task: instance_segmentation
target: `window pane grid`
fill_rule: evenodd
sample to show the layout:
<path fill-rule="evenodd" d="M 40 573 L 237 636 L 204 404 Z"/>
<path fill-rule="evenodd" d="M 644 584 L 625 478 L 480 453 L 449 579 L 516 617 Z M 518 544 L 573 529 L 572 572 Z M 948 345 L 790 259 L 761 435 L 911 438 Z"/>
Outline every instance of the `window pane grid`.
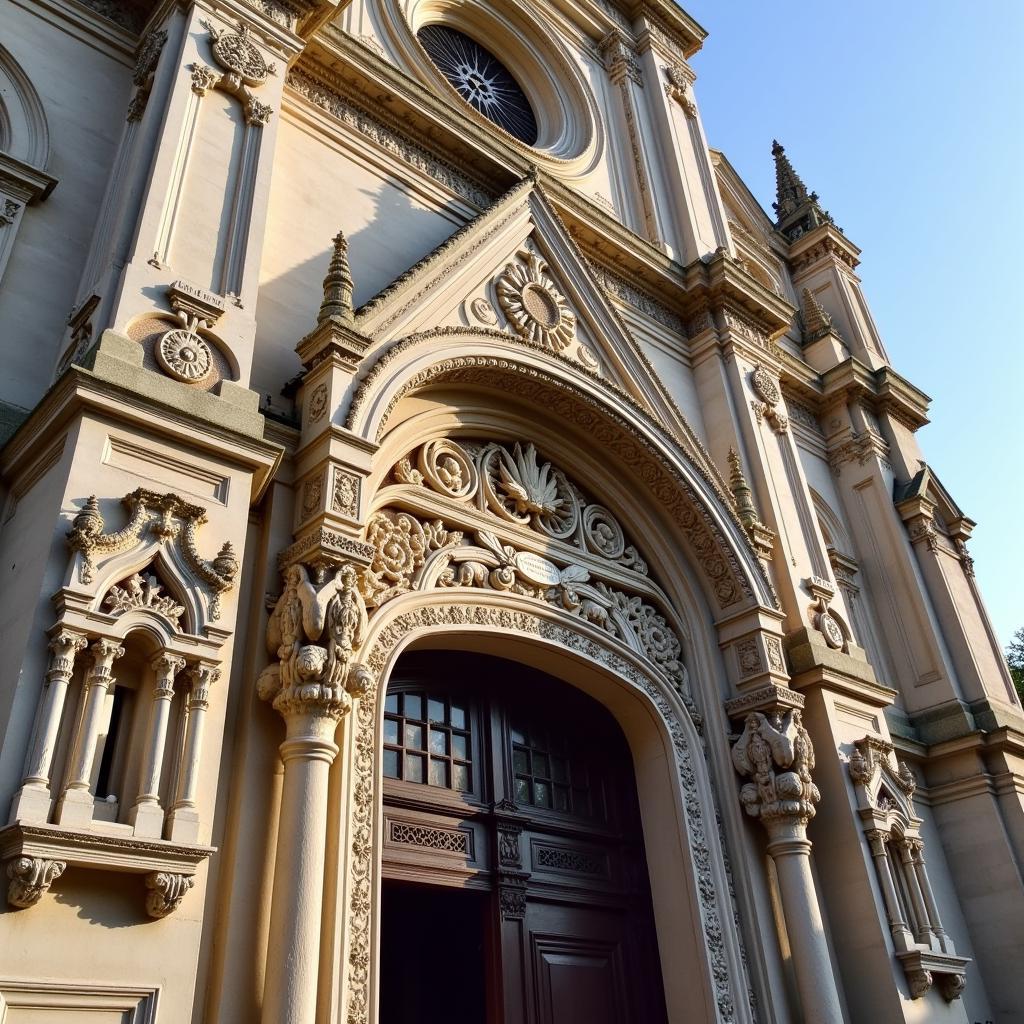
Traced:
<path fill-rule="evenodd" d="M 383 772 L 386 777 L 464 792 L 472 790 L 472 761 L 469 722 L 465 707 L 460 703 L 419 692 L 388 693 L 385 701 Z"/>
<path fill-rule="evenodd" d="M 545 734 L 513 723 L 510 728 L 512 747 L 513 792 L 516 802 L 577 816 L 590 818 L 602 816 L 603 802 L 599 799 L 596 807 L 592 795 L 590 773 L 584 759 L 578 756 L 574 757 L 563 736 Z"/>

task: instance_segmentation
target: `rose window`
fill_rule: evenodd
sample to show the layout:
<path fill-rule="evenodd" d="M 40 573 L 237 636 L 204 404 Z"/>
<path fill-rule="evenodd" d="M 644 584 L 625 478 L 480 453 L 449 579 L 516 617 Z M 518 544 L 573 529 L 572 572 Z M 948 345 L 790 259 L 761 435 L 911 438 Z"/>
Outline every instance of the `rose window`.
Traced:
<path fill-rule="evenodd" d="M 513 75 L 490 52 L 464 33 L 444 25 L 428 25 L 419 30 L 416 37 L 434 64 L 463 99 L 490 121 L 527 145 L 534 145 L 539 137 L 535 114 L 523 90 Z"/>

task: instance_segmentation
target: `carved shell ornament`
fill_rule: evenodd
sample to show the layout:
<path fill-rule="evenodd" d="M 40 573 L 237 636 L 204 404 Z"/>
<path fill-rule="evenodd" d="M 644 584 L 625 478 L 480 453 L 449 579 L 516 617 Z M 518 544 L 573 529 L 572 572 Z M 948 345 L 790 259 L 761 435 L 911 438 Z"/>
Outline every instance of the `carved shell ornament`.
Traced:
<path fill-rule="evenodd" d="M 576 332 L 576 317 L 548 274 L 546 262 L 534 253 L 528 251 L 520 254 L 524 263 L 508 263 L 495 283 L 499 304 L 516 333 L 526 340 L 560 353 L 574 341 Z"/>
<path fill-rule="evenodd" d="M 510 447 L 494 442 L 457 441 L 449 438 L 430 441 L 399 461 L 392 473 L 398 483 L 424 487 L 449 498 L 465 501 L 509 524 L 525 527 L 613 562 L 644 576 L 648 568 L 634 545 L 630 544 L 616 517 L 606 507 L 590 501 L 562 470 L 542 458 L 533 444 L 516 442 Z"/>

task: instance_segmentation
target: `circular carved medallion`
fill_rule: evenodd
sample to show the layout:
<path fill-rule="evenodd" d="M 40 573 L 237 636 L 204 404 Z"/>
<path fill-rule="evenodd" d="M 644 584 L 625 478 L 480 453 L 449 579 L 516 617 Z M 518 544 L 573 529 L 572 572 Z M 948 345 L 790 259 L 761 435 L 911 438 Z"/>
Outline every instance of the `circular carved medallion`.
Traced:
<path fill-rule="evenodd" d="M 310 404 L 309 413 L 311 422 L 316 422 L 322 417 L 326 410 L 328 399 L 328 389 L 326 383 L 321 383 L 314 390 L 310 398 Z"/>
<path fill-rule="evenodd" d="M 764 402 L 771 406 L 776 405 L 781 399 L 781 393 L 777 381 L 760 365 L 753 371 L 751 382 L 756 395 Z"/>
<path fill-rule="evenodd" d="M 235 73 L 248 85 L 255 86 L 263 83 L 270 72 L 270 68 L 259 51 L 252 43 L 246 33 L 220 33 L 212 43 L 212 51 L 216 60 L 224 69 Z"/>
<path fill-rule="evenodd" d="M 558 352 L 564 350 L 575 339 L 576 317 L 548 275 L 546 263 L 533 252 L 522 253 L 526 263 L 511 263 L 506 266 L 496 285 L 499 304 L 516 332 L 523 338 Z"/>
<path fill-rule="evenodd" d="M 842 649 L 844 642 L 844 637 L 841 629 L 835 618 L 828 612 L 824 612 L 819 615 L 818 621 L 819 628 L 825 638 L 827 644 L 834 649 Z"/>
<path fill-rule="evenodd" d="M 209 347 L 203 339 L 183 328 L 177 328 L 166 332 L 159 340 L 156 346 L 157 360 L 168 375 L 180 381 L 188 383 L 198 383 L 207 377 L 212 367 L 212 355 Z"/>

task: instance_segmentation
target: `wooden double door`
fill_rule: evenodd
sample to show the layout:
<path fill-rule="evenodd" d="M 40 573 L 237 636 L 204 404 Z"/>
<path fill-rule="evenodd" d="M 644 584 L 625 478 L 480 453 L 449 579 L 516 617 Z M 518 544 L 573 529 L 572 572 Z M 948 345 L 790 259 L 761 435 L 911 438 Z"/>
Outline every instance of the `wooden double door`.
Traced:
<path fill-rule="evenodd" d="M 662 1024 L 666 1017 L 632 761 L 622 730 L 601 705 L 565 683 L 524 666 L 482 655 L 422 651 L 400 661 L 387 692 L 383 730 L 384 830 L 380 992 L 380 1024 L 429 1024 L 434 1021 L 470 1024 Z"/>

